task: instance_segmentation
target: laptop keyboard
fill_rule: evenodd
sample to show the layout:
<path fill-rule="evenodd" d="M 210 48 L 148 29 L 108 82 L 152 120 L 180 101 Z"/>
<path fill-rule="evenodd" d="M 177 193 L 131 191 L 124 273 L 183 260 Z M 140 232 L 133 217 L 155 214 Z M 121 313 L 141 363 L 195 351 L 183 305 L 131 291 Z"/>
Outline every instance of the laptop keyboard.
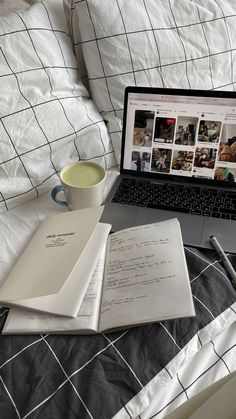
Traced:
<path fill-rule="evenodd" d="M 144 207 L 153 208 L 192 214 L 232 220 L 236 220 L 236 192 L 214 189 L 209 189 L 192 185 L 186 185 L 163 183 L 158 184 L 148 180 L 140 180 L 127 178 L 123 178 L 111 202 Z"/>

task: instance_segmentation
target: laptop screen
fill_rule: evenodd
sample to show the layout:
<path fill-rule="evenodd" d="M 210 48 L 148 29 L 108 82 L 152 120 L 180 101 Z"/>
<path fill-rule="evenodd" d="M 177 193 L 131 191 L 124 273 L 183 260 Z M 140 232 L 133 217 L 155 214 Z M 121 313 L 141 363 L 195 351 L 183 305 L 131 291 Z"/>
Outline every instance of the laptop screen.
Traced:
<path fill-rule="evenodd" d="M 206 181 L 210 183 L 220 183 L 236 185 L 236 94 L 232 92 L 223 92 L 169 89 L 163 89 L 128 87 L 125 93 L 125 98 L 121 166 L 121 173 L 135 173 L 142 176 L 171 177 L 193 181 Z"/>

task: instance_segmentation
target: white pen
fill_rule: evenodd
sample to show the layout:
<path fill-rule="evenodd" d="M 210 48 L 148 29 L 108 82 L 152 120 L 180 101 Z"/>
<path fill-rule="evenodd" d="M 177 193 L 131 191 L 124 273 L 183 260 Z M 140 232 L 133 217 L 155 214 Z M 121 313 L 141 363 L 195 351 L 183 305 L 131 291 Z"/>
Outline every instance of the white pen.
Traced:
<path fill-rule="evenodd" d="M 236 273 L 231 263 L 228 258 L 223 249 L 218 241 L 215 236 L 210 236 L 210 240 L 213 247 L 216 251 L 220 258 L 226 270 L 230 276 L 232 280 L 232 282 L 235 288 L 236 288 Z"/>

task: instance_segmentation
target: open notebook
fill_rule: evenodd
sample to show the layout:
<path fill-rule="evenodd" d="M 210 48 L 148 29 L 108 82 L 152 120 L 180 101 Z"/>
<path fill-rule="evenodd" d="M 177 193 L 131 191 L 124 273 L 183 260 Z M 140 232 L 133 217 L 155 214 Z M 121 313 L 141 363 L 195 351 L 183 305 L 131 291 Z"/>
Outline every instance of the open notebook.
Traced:
<path fill-rule="evenodd" d="M 88 243 L 90 252 L 86 252 L 87 265 L 91 265 L 92 261 L 97 261 L 94 271 L 87 277 L 78 264 L 73 270 L 78 286 L 72 288 L 72 299 L 77 301 L 77 312 L 73 318 L 19 309 L 11 309 L 2 333 L 38 333 L 42 332 L 80 334 L 97 333 L 107 330 L 114 330 L 171 318 L 188 317 L 195 315 L 194 308 L 179 223 L 177 219 L 172 219 L 164 222 L 146 225 L 123 230 L 108 236 L 110 228 L 107 224 L 98 223 L 95 229 L 96 234 L 91 236 Z M 66 256 L 66 252 L 58 261 L 59 266 L 63 266 Z M 91 239 L 95 246 L 90 246 Z M 63 297 L 63 286 L 60 292 Z"/>

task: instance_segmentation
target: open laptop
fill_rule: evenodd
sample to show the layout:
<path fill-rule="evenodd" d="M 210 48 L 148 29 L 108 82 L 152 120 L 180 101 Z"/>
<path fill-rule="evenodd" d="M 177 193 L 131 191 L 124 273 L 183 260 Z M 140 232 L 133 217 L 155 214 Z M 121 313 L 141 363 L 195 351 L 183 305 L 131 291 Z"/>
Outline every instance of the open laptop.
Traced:
<path fill-rule="evenodd" d="M 235 92 L 215 91 L 205 91 L 135 87 L 131 86 L 125 89 L 120 174 L 105 202 L 105 207 L 101 221 L 111 223 L 113 231 L 137 225 L 145 224 L 177 217 L 180 221 L 184 244 L 208 248 L 212 248 L 209 241 L 210 235 L 215 235 L 225 250 L 231 252 L 236 252 L 236 96 Z"/>

